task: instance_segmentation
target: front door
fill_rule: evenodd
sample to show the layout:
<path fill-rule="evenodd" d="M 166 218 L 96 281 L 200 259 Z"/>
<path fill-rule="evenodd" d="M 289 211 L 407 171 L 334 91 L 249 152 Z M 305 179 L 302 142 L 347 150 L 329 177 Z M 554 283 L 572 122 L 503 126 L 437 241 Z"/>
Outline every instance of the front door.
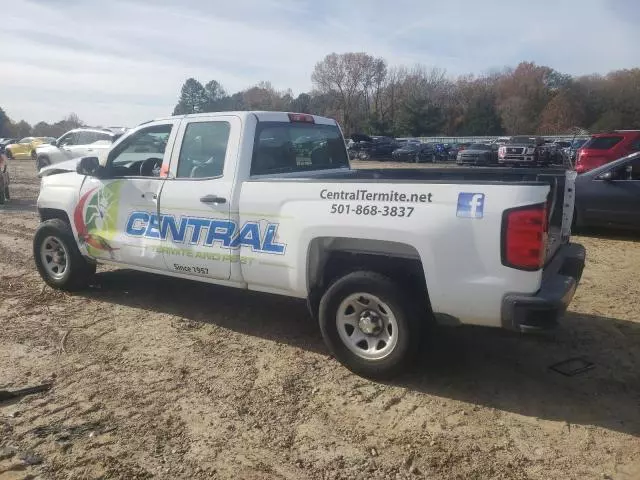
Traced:
<path fill-rule="evenodd" d="M 58 139 L 57 146 L 63 156 L 67 159 L 77 158 L 75 154 L 77 149 L 78 133 L 73 131 L 68 133 Z"/>
<path fill-rule="evenodd" d="M 91 257 L 123 264 L 140 266 L 155 270 L 166 270 L 161 248 L 161 243 L 158 219 L 158 201 L 164 178 L 159 177 L 162 164 L 168 165 L 180 120 L 170 120 L 151 123 L 134 131 L 113 148 L 108 156 L 103 178 L 87 177 L 82 186 L 73 221 L 80 244 Z"/>
<path fill-rule="evenodd" d="M 237 211 L 231 219 L 232 193 L 234 183 L 235 163 L 237 159 L 241 126 L 240 118 L 232 115 L 212 115 L 184 120 L 180 128 L 179 143 L 172 156 L 169 177 L 165 182 L 160 199 L 160 231 L 164 246 L 163 251 L 168 269 L 184 275 L 222 280 L 230 279 L 231 263 L 240 259 L 233 242 L 237 234 Z"/>
<path fill-rule="evenodd" d="M 621 164 L 610 170 L 611 178 L 607 180 L 594 179 L 592 193 L 589 197 L 585 210 L 585 221 L 589 223 L 614 224 L 622 226 L 631 225 L 640 226 L 640 158 Z"/>

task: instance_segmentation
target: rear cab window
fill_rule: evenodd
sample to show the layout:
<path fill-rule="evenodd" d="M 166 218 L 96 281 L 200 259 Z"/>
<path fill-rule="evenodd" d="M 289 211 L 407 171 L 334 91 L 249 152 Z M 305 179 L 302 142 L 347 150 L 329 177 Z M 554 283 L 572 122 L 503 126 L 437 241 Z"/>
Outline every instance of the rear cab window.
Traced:
<path fill-rule="evenodd" d="M 334 125 L 299 122 L 260 122 L 257 126 L 251 168 L 251 175 L 258 175 L 310 171 L 340 168 L 349 166 L 349 162 L 343 137 L 338 127 Z"/>
<path fill-rule="evenodd" d="M 607 150 L 613 147 L 623 140 L 623 136 L 602 136 L 600 137 L 595 137 L 591 139 L 584 144 L 582 148 L 586 149 L 601 150 Z"/>

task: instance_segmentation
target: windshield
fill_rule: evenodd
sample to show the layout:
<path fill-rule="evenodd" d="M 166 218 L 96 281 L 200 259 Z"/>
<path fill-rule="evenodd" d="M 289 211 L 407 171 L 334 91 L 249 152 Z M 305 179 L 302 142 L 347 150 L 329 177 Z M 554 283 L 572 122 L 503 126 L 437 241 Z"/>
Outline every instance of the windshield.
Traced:
<path fill-rule="evenodd" d="M 328 125 L 301 123 L 269 122 L 262 122 L 258 124 L 251 168 L 251 175 L 319 170 L 348 167 L 349 163 L 344 141 L 339 129 L 336 125 Z"/>

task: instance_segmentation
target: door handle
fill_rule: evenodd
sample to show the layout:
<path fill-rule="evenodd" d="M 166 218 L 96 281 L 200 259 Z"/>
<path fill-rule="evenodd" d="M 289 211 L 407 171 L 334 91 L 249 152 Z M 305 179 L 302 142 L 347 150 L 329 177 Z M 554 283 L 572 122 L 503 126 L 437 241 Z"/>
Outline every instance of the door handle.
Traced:
<path fill-rule="evenodd" d="M 226 199 L 215 195 L 207 195 L 200 198 L 200 201 L 204 203 L 222 204 L 226 203 Z"/>

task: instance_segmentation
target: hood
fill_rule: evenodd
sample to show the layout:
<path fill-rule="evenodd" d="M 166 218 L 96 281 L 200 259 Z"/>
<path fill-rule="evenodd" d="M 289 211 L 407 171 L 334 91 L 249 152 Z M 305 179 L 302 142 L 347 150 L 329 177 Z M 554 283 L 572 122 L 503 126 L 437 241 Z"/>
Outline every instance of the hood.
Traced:
<path fill-rule="evenodd" d="M 38 177 L 41 177 L 53 175 L 61 173 L 75 172 L 78 164 L 81 158 L 76 158 L 74 159 L 68 160 L 53 164 L 43 168 L 38 172 Z"/>

